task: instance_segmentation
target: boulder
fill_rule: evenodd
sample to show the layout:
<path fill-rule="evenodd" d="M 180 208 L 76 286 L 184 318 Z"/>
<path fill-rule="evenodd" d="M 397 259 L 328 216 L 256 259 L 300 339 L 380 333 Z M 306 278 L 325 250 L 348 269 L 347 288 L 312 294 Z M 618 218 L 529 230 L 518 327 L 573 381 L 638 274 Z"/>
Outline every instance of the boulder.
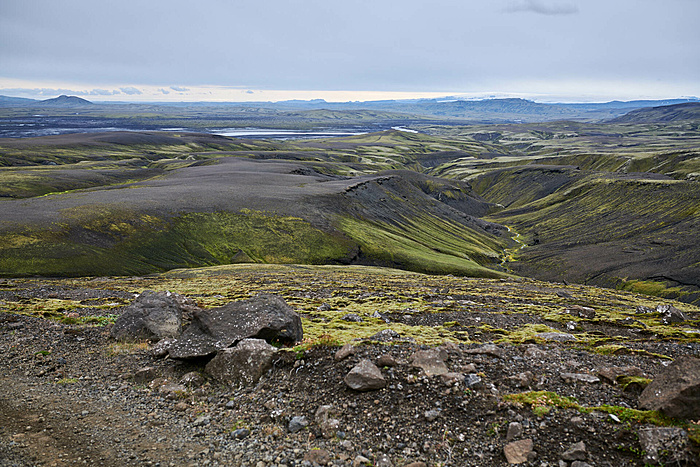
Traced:
<path fill-rule="evenodd" d="M 263 339 L 268 342 L 280 342 L 286 344 L 291 344 L 302 340 L 303 336 L 302 325 L 299 315 L 290 308 L 283 299 L 272 295 L 261 295 L 251 299 L 230 303 L 221 307 L 195 311 L 191 324 L 185 330 L 177 341 L 169 347 L 168 352 L 171 357 L 180 359 L 206 357 L 226 348 L 232 347 L 238 342 L 247 338 Z"/>
<path fill-rule="evenodd" d="M 112 327 L 110 333 L 113 338 L 120 341 L 134 341 L 146 339 L 153 339 L 157 340 L 180 335 L 183 327 L 183 323 L 190 313 L 200 310 L 191 300 L 181 295 L 169 292 L 156 292 L 148 290 L 140 294 L 124 311 Z"/>
<path fill-rule="evenodd" d="M 532 457 L 531 453 L 533 452 L 533 439 L 525 439 L 522 440 L 511 442 L 504 446 L 504 454 L 509 464 L 518 464 L 528 462 L 528 457 Z"/>
<path fill-rule="evenodd" d="M 415 352 L 411 357 L 411 363 L 413 367 L 419 368 L 428 376 L 442 375 L 448 373 L 448 369 L 445 362 L 448 356 L 446 351 L 443 349 L 430 349 Z"/>
<path fill-rule="evenodd" d="M 588 455 L 584 441 L 579 441 L 579 442 L 572 444 L 561 456 L 563 460 L 568 461 L 574 461 L 578 460 L 581 461 L 585 461 Z"/>
<path fill-rule="evenodd" d="M 272 359 L 277 350 L 263 339 L 244 339 L 234 347 L 221 350 L 205 367 L 205 371 L 215 379 L 232 387 L 249 386 L 255 384 L 272 365 Z"/>
<path fill-rule="evenodd" d="M 344 380 L 347 386 L 356 391 L 367 391 L 380 389 L 386 386 L 386 382 L 382 375 L 380 370 L 369 359 L 364 359 L 349 371 Z"/>
<path fill-rule="evenodd" d="M 662 315 L 661 320 L 662 324 L 667 324 L 678 323 L 686 321 L 686 316 L 682 312 L 682 311 L 676 308 L 671 305 L 657 305 L 656 311 Z"/>
<path fill-rule="evenodd" d="M 678 359 L 673 362 L 646 387 L 639 398 L 639 405 L 642 409 L 653 410 L 658 410 L 670 417 L 695 420 L 700 419 L 700 359 L 686 356 Z"/>
<path fill-rule="evenodd" d="M 335 353 L 334 358 L 336 361 L 340 361 L 350 356 L 355 354 L 356 350 L 356 349 L 353 345 L 348 343 L 349 344 L 346 344 L 340 349 Z"/>
<path fill-rule="evenodd" d="M 687 433 L 684 429 L 676 427 L 654 427 L 639 430 L 638 435 L 641 448 L 644 453 L 644 459 L 645 465 L 684 465 L 691 460 L 692 456 L 689 449 L 689 438 Z"/>
<path fill-rule="evenodd" d="M 588 307 L 576 305 L 572 305 L 566 309 L 567 313 L 574 317 L 578 317 L 587 319 L 591 319 L 595 318 L 596 314 L 595 309 Z"/>

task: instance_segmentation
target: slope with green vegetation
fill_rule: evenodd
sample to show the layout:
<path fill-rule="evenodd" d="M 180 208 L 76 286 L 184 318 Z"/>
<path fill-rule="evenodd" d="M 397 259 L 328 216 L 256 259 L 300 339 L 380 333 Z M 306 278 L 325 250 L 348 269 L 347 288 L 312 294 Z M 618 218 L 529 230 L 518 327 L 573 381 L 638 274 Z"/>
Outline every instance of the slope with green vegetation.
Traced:
<path fill-rule="evenodd" d="M 474 126 L 420 126 L 425 133 L 389 131 L 321 140 L 271 141 L 238 139 L 183 133 L 134 132 L 1 140 L 0 195 L 9 198 L 0 204 L 2 245 L 0 272 L 5 276 L 39 274 L 140 274 L 176 268 L 243 262 L 382 265 L 423 272 L 497 277 L 509 272 L 547 279 L 573 281 L 632 289 L 693 302 L 700 300 L 697 244 L 700 165 L 698 120 L 678 118 L 666 123 L 570 123 Z"/>

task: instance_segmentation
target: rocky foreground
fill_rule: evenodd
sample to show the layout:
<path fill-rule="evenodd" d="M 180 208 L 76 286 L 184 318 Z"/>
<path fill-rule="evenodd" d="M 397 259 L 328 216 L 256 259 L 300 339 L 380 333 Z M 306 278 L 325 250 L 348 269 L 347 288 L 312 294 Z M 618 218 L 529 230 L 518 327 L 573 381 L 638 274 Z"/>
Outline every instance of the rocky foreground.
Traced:
<path fill-rule="evenodd" d="M 522 280 L 480 280 L 430 276 L 360 268 L 240 268 L 139 278 L 104 278 L 71 280 L 21 279 L 0 281 L 0 465 L 94 465 L 400 466 L 527 465 L 538 466 L 699 465 L 700 432 L 700 310 L 689 305 L 599 289 Z M 252 314 L 237 325 L 232 318 L 249 312 L 268 319 L 256 328 Z"/>

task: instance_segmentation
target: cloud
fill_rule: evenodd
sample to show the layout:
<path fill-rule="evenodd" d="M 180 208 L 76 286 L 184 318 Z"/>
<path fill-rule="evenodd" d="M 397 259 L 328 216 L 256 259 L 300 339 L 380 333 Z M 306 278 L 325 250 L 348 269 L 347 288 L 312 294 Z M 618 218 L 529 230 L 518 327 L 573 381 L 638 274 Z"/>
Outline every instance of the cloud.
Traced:
<path fill-rule="evenodd" d="M 254 94 L 254 91 L 250 90 L 244 91 L 246 94 Z"/>
<path fill-rule="evenodd" d="M 138 95 L 143 94 L 142 91 L 132 86 L 130 87 L 124 87 L 120 88 L 121 92 L 128 95 Z"/>
<path fill-rule="evenodd" d="M 116 95 L 121 93 L 120 91 L 116 90 L 94 89 L 91 90 L 84 95 L 103 96 Z"/>
<path fill-rule="evenodd" d="M 510 3 L 508 7 L 506 7 L 505 11 L 510 13 L 527 12 L 551 16 L 560 15 L 568 15 L 575 14 L 579 12 L 578 6 L 572 3 L 546 3 L 535 0 L 517 0 Z"/>
<path fill-rule="evenodd" d="M 185 92 L 189 91 L 189 88 L 177 86 L 170 86 L 170 90 L 171 89 L 178 92 Z"/>
<path fill-rule="evenodd" d="M 167 91 L 169 90 L 163 88 L 159 88 L 158 91 L 161 92 L 161 93 L 166 95 L 170 93 L 170 91 Z"/>

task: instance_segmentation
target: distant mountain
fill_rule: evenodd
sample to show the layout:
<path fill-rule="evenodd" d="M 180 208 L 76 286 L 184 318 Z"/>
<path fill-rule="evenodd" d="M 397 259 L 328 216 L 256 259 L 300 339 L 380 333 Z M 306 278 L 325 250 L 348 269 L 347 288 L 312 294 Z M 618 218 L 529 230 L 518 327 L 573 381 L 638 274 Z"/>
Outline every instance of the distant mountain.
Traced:
<path fill-rule="evenodd" d="M 32 105 L 39 102 L 33 99 L 26 98 L 12 97 L 8 96 L 0 95 L 0 107 L 20 107 Z"/>
<path fill-rule="evenodd" d="M 87 100 L 80 98 L 76 96 L 70 96 L 62 95 L 58 97 L 38 102 L 36 104 L 41 106 L 62 107 L 75 107 L 90 106 L 95 104 Z"/>
<path fill-rule="evenodd" d="M 697 98 L 662 100 L 614 101 L 603 103 L 541 103 L 519 98 L 468 100 L 457 98 L 444 98 L 440 99 L 394 100 L 336 103 L 319 100 L 309 101 L 297 101 L 240 103 L 240 107 L 292 110 L 361 110 L 387 111 L 448 119 L 457 119 L 471 123 L 529 123 L 559 120 L 601 121 L 619 117 L 634 109 L 665 105 L 693 102 L 698 102 Z"/>
<path fill-rule="evenodd" d="M 700 120 L 700 102 L 695 102 L 691 103 L 686 103 L 640 109 L 634 110 L 611 121 L 615 123 L 649 123 L 672 122 L 691 120 Z"/>

